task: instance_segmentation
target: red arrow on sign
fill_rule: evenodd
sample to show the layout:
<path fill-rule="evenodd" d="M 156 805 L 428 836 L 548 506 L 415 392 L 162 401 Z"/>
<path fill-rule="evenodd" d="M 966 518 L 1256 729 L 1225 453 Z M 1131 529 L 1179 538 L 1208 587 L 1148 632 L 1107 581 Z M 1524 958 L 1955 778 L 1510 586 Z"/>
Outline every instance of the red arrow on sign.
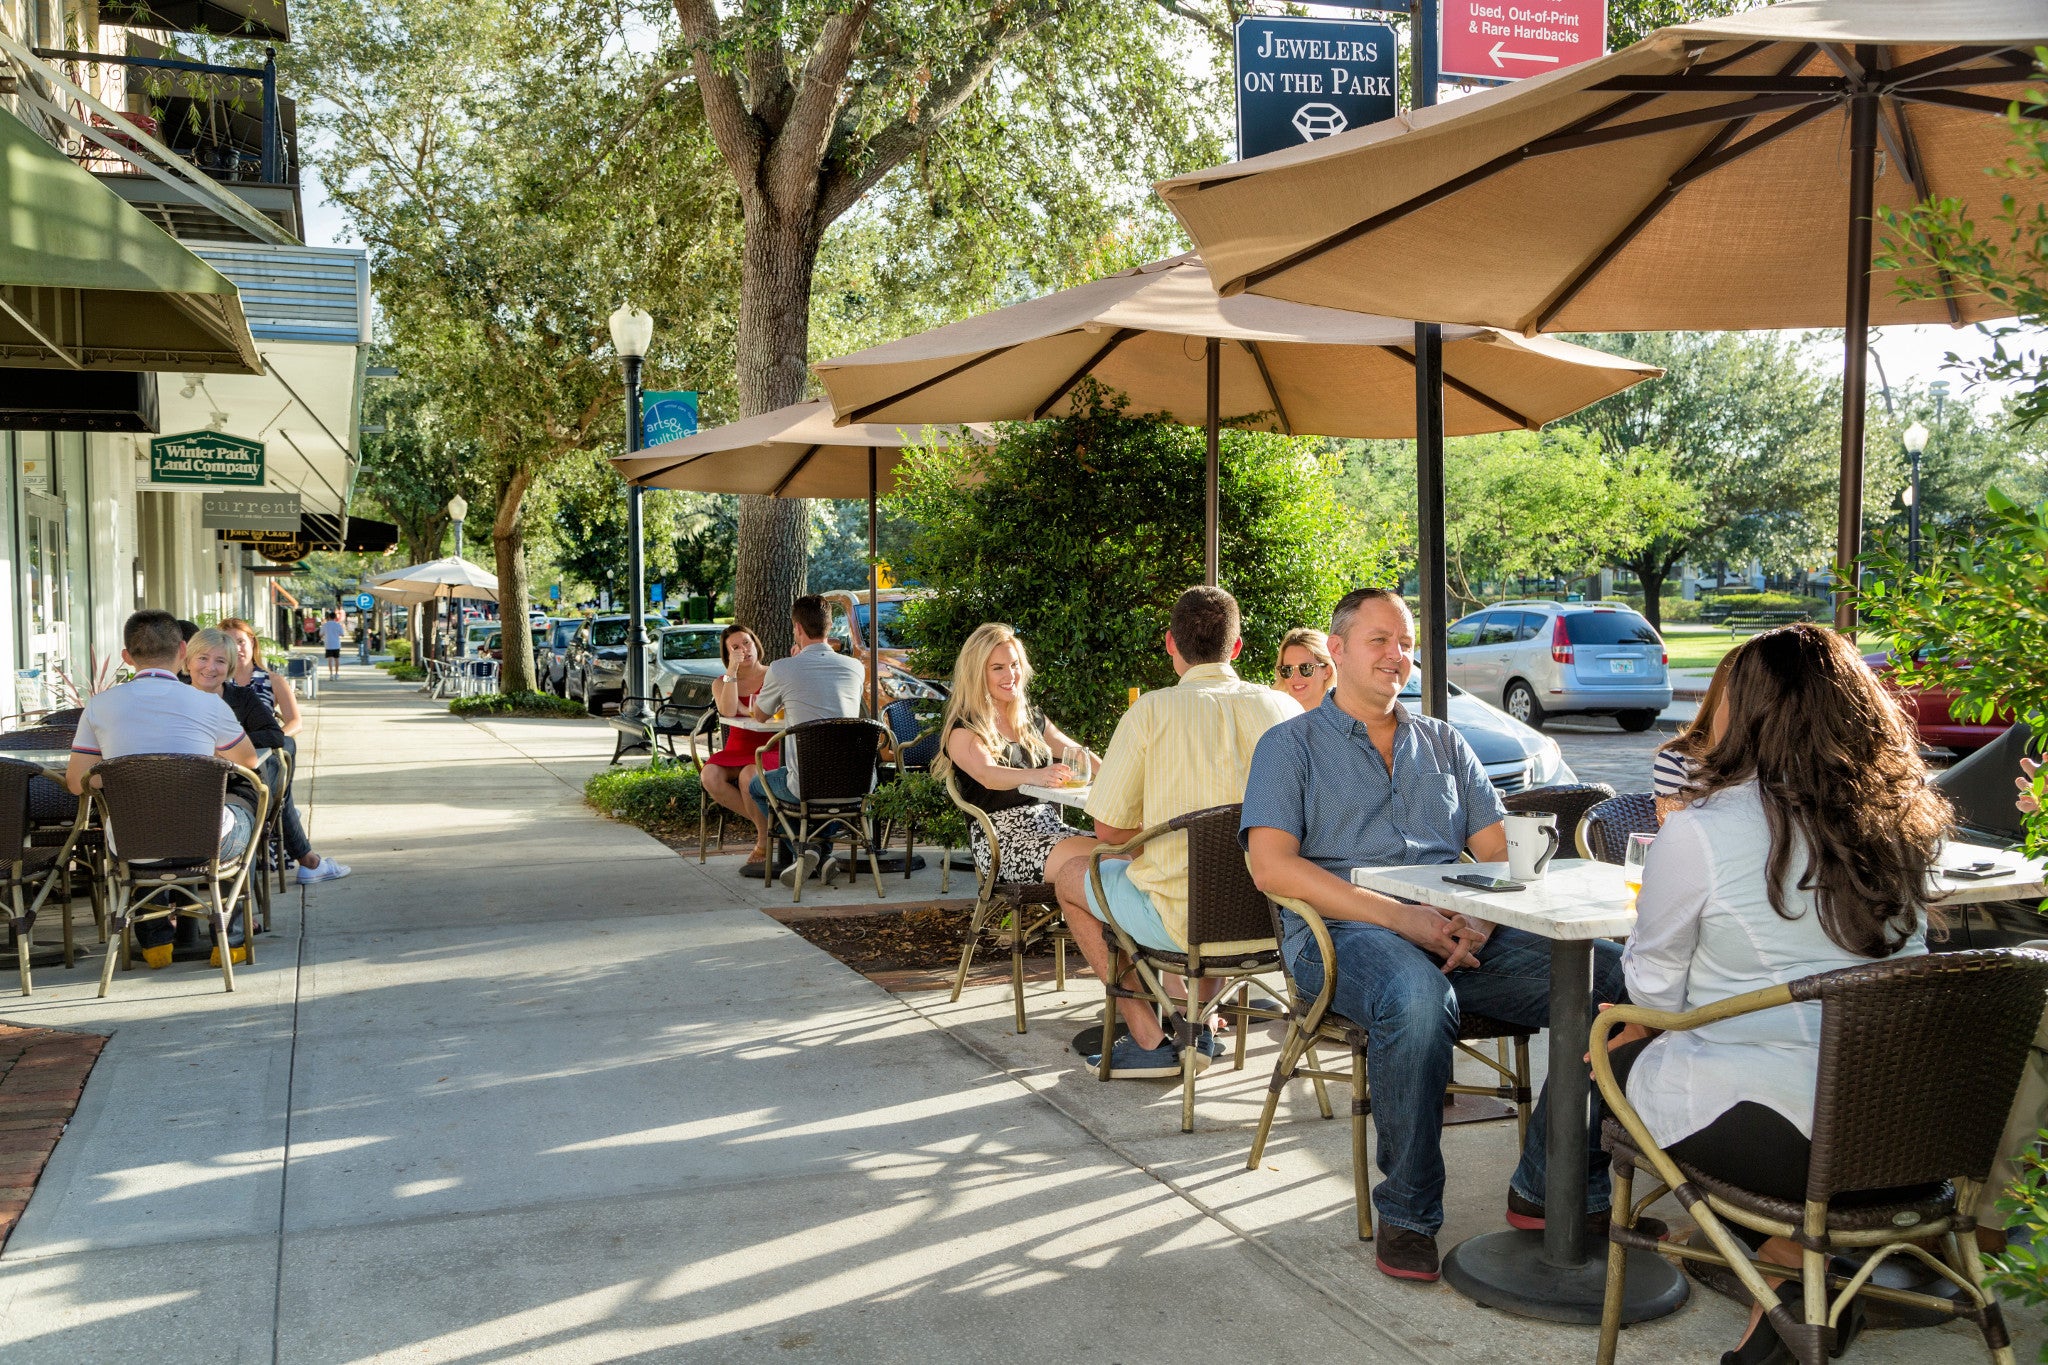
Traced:
<path fill-rule="evenodd" d="M 1441 72 L 1446 79 L 1465 77 L 1489 80 L 1511 79 L 1563 68 L 1602 55 L 1605 49 L 1606 11 L 1604 0 L 1443 0 L 1441 26 Z"/>

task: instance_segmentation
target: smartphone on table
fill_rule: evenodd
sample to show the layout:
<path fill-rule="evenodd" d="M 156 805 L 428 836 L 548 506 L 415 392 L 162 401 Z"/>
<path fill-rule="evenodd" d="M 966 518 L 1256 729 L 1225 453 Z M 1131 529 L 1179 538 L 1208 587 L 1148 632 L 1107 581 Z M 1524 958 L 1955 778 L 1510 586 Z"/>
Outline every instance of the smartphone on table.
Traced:
<path fill-rule="evenodd" d="M 1445 875 L 1443 881 L 1486 892 L 1512 892 L 1526 889 L 1526 885 L 1521 882 L 1474 873 Z"/>

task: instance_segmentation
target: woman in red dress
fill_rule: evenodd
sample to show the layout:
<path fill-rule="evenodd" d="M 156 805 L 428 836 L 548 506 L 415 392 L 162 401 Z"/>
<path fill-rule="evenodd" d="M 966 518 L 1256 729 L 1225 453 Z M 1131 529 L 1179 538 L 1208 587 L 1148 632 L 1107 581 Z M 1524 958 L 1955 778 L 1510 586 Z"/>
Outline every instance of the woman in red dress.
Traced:
<path fill-rule="evenodd" d="M 721 636 L 720 649 L 725 671 L 713 684 L 713 696 L 720 717 L 747 716 L 766 676 L 759 639 L 748 628 L 736 624 L 728 626 Z M 724 808 L 751 821 L 752 814 L 738 780 L 741 771 L 756 762 L 756 751 L 768 740 L 770 732 L 729 726 L 725 746 L 707 759 L 700 778 L 704 792 Z M 765 862 L 766 846 L 757 841 L 748 861 Z M 777 766 L 777 756 L 771 753 L 763 767 L 771 770 Z"/>

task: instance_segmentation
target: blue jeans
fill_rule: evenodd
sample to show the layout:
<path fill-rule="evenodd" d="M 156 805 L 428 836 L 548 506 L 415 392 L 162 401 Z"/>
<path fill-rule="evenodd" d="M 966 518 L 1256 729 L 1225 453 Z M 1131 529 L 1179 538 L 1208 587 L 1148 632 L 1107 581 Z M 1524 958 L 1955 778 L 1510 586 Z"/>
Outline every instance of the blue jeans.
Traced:
<path fill-rule="evenodd" d="M 1443 1221 L 1442 1103 L 1452 1064 L 1461 1009 L 1525 1027 L 1546 1027 L 1549 1014 L 1549 940 L 1522 930 L 1498 926 L 1478 954 L 1480 966 L 1443 975 L 1438 961 L 1390 929 L 1356 922 L 1328 921 L 1338 971 L 1330 1008 L 1367 1028 L 1369 1081 L 1381 1179 L 1372 1198 L 1379 1219 L 1433 1237 Z M 1536 1103 L 1511 1188 L 1526 1200 L 1544 1203 L 1547 1084 Z M 1325 979 L 1315 941 L 1300 916 L 1283 911 L 1283 952 L 1298 989 L 1314 994 Z M 1586 1153 L 1588 1212 L 1609 1205 L 1608 1157 L 1599 1147 L 1601 1113 L 1596 1091 Z M 1619 945 L 1603 941 L 1594 943 L 1594 999 L 1603 1004 L 1625 999 Z"/>

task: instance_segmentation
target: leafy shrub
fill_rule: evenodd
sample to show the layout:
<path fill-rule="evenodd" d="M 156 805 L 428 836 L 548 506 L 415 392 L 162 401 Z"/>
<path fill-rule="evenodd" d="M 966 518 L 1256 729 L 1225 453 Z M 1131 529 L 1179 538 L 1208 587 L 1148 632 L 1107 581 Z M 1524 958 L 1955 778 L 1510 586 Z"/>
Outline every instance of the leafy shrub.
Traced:
<path fill-rule="evenodd" d="M 2043 1157 L 2043 1144 L 2048 1144 L 2048 1130 L 2041 1130 L 2019 1160 L 2019 1177 L 1998 1202 L 1998 1207 L 2005 1215 L 2009 1234 L 2019 1232 L 2025 1235 L 2013 1237 L 2006 1250 L 1986 1257 L 1986 1287 L 2034 1308 L 2048 1302 L 2048 1160 Z M 2039 1358 L 2048 1362 L 2048 1345 L 2043 1346 Z"/>
<path fill-rule="evenodd" d="M 1161 645 L 1173 599 L 1203 576 L 1204 436 L 1197 428 L 1125 414 L 1123 400 L 1089 383 L 1076 389 L 1072 417 L 1004 427 L 995 447 L 918 451 L 898 470 L 900 507 L 916 529 L 904 571 L 934 591 L 904 604 L 918 671 L 944 676 L 967 634 L 986 621 L 1007 621 L 1024 636 L 1036 674 L 1035 699 L 1067 732 L 1099 749 L 1106 743 L 1132 686 L 1149 689 L 1171 685 L 1176 678 Z M 1383 539 L 1367 540 L 1333 489 L 1334 459 L 1318 441 L 1225 430 L 1220 461 L 1221 583 L 1238 597 L 1245 640 L 1237 668 L 1245 678 L 1269 678 L 1281 636 L 1291 627 L 1325 624 L 1336 599 L 1353 586 L 1395 582 L 1394 556 Z"/>
<path fill-rule="evenodd" d="M 1831 617 L 1832 609 L 1826 599 L 1800 596 L 1781 591 L 1719 593 L 1703 601 L 1703 605 L 1717 606 L 1736 612 L 1806 610 L 1824 617 Z"/>
<path fill-rule="evenodd" d="M 394 679 L 400 681 L 423 681 L 427 675 L 425 669 L 408 663 L 394 661 L 377 664 Z"/>
<path fill-rule="evenodd" d="M 542 718 L 587 718 L 588 712 L 584 705 L 536 691 L 521 691 L 509 693 L 490 693 L 455 698 L 449 702 L 449 713 L 459 716 L 504 716 Z"/>
<path fill-rule="evenodd" d="M 694 767 L 660 761 L 643 767 L 612 767 L 592 775 L 584 785 L 584 801 L 601 814 L 650 831 L 669 829 L 680 832 L 682 826 L 695 821 L 702 796 L 698 772 Z"/>
<path fill-rule="evenodd" d="M 407 664 L 411 662 L 412 654 L 412 645 L 410 641 L 405 639 L 394 639 L 388 642 L 388 649 L 392 656 L 392 662 L 400 664 Z"/>
<path fill-rule="evenodd" d="M 942 784 L 927 773 L 911 772 L 879 787 L 867 799 L 867 810 L 873 820 L 902 829 L 914 823 L 920 840 L 945 849 L 965 848 L 969 841 L 968 818 L 951 802 Z"/>

